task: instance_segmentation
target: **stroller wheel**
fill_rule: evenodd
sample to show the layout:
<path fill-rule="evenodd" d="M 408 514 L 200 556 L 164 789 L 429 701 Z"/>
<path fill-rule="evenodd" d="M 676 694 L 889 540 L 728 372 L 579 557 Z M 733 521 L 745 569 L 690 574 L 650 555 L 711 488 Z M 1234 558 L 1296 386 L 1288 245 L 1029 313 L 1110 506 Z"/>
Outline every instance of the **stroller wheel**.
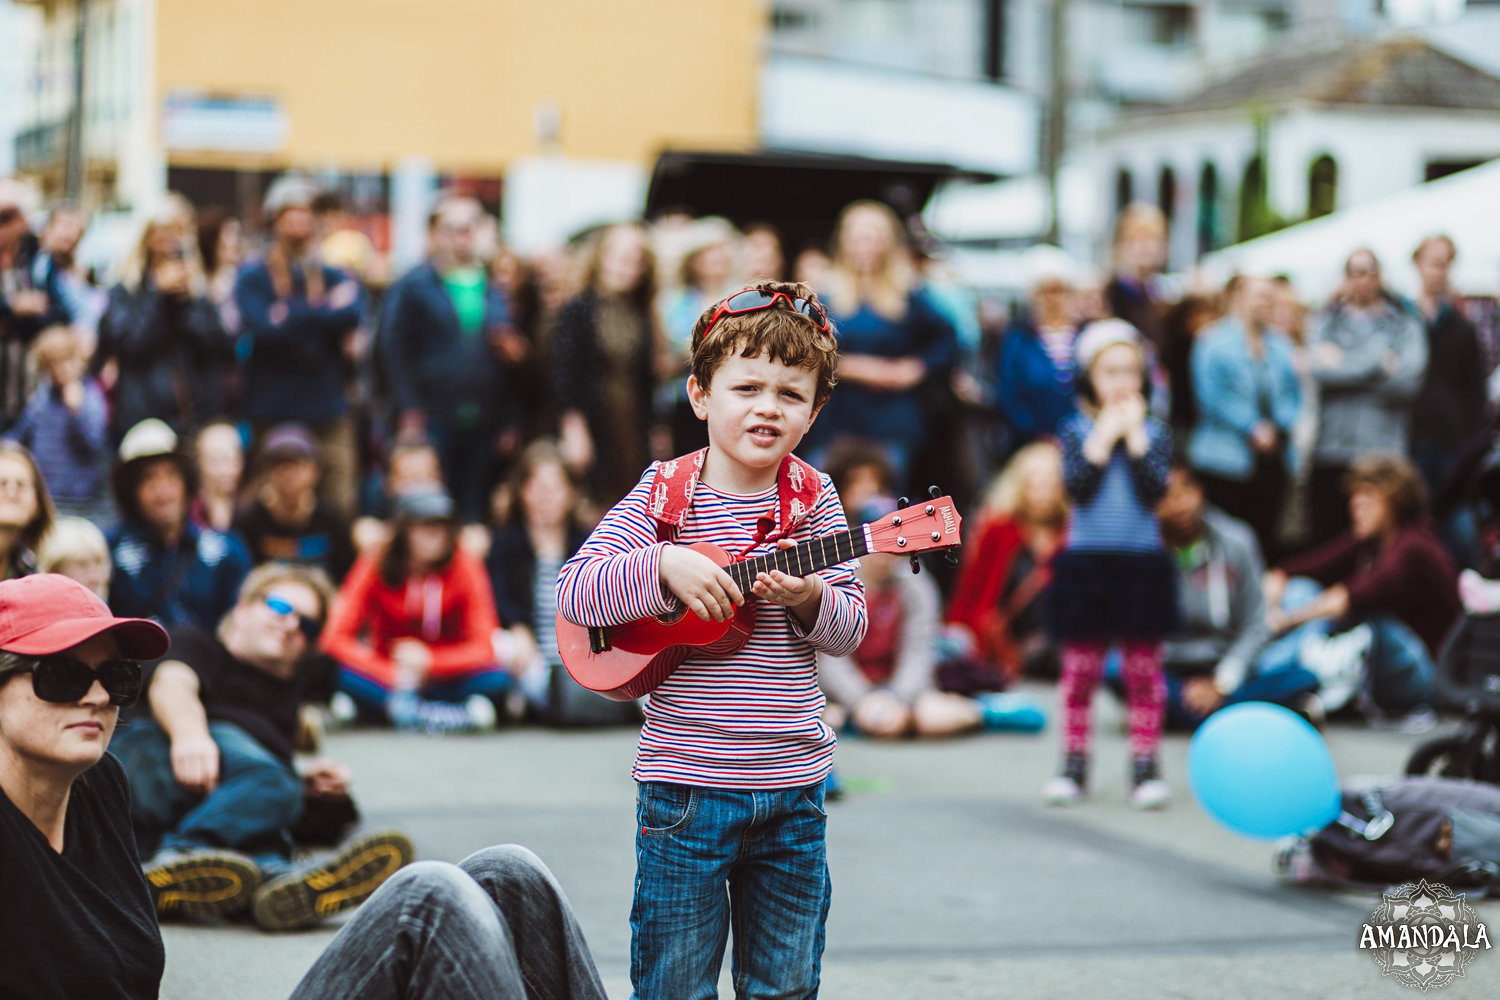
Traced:
<path fill-rule="evenodd" d="M 1480 777 L 1474 771 L 1476 749 L 1469 740 L 1458 735 L 1437 738 L 1422 744 L 1413 752 L 1407 763 L 1406 771 L 1407 775 L 1420 775 L 1475 779 Z"/>

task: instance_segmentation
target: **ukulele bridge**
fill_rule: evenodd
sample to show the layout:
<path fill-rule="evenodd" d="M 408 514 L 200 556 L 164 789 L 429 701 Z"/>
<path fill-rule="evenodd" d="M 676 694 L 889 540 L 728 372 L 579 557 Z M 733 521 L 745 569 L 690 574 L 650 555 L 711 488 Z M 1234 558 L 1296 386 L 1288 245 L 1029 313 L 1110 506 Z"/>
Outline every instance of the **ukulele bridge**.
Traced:
<path fill-rule="evenodd" d="M 609 652 L 612 648 L 606 627 L 589 627 L 588 631 L 591 653 L 600 654 Z"/>

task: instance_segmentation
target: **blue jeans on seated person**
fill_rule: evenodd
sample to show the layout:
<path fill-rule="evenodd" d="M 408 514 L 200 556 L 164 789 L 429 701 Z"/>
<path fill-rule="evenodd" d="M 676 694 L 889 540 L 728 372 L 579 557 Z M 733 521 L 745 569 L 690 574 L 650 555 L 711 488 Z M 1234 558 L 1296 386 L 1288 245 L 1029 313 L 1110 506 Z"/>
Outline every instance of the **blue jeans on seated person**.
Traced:
<path fill-rule="evenodd" d="M 503 700 L 516 684 L 513 675 L 499 668 L 492 668 L 425 685 L 416 692 L 423 700 L 462 703 L 474 695 L 484 695 L 496 703 L 498 709 L 503 711 Z M 361 721 L 379 724 L 388 723 L 387 703 L 392 691 L 377 681 L 365 675 L 347 668 L 341 668 L 337 688 L 351 697 L 357 707 Z"/>
<path fill-rule="evenodd" d="M 1305 696 L 1316 691 L 1319 683 L 1317 677 L 1294 663 L 1269 673 L 1252 671 L 1235 691 L 1224 697 L 1216 711 L 1239 703 L 1256 701 L 1274 704 L 1295 710 Z M 1190 711 L 1183 702 L 1183 687 L 1191 675 L 1178 674 L 1169 667 L 1164 671 L 1166 688 L 1166 713 L 1164 722 L 1167 728 L 1193 731 L 1208 718 Z M 1104 682 L 1114 694 L 1123 699 L 1125 694 L 1120 672 L 1119 657 L 1112 651 L 1105 664 Z"/>
<path fill-rule="evenodd" d="M 150 717 L 138 717 L 116 734 L 110 749 L 123 763 L 131 786 L 131 811 L 141 858 L 148 859 L 158 850 L 232 849 L 252 856 L 268 879 L 292 870 L 289 827 L 297 821 L 303 809 L 303 784 L 289 763 L 277 757 L 236 724 L 211 720 L 207 726 L 220 754 L 218 785 L 206 796 L 184 789 L 172 772 L 170 739 Z"/>
<path fill-rule="evenodd" d="M 1388 713 L 1402 714 L 1431 701 L 1435 666 L 1425 644 L 1408 626 L 1392 616 L 1378 614 L 1358 623 L 1370 626 L 1372 639 L 1366 662 L 1364 690 L 1376 707 Z M 1328 619 L 1317 619 L 1303 624 L 1270 643 L 1256 660 L 1255 672 L 1265 674 L 1300 666 L 1300 647 L 1308 635 L 1328 635 L 1334 632 L 1334 622 Z M 1282 601 L 1283 610 L 1292 610 L 1317 596 L 1323 590 L 1317 582 L 1304 578 L 1293 578 L 1287 582 Z"/>
<path fill-rule="evenodd" d="M 824 783 L 795 788 L 747 792 L 645 781 L 637 789 L 636 887 L 631 914 L 633 1000 L 701 1000 L 717 996 L 717 983 L 731 922 L 734 930 L 732 965 L 736 996 L 748 1000 L 767 998 L 809 998 L 817 996 L 831 887 L 826 859 Z"/>

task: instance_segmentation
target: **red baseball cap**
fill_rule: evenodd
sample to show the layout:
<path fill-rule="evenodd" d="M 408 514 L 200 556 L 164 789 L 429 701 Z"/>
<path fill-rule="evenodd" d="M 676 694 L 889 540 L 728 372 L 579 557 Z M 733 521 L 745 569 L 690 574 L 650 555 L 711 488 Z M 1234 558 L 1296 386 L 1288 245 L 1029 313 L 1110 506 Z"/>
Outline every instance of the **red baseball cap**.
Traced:
<path fill-rule="evenodd" d="M 60 652 L 107 632 L 114 636 L 123 655 L 131 659 L 146 660 L 158 658 L 167 652 L 170 642 L 166 631 L 155 622 L 146 619 L 114 617 L 105 602 L 79 582 L 59 574 L 38 574 L 0 582 L 0 649 L 26 655 L 44 655 Z"/>

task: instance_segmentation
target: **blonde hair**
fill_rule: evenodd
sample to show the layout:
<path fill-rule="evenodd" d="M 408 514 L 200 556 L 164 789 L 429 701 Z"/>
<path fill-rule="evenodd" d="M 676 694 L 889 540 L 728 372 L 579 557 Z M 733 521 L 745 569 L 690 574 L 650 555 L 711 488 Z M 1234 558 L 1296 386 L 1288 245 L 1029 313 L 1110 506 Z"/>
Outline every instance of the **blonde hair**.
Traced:
<path fill-rule="evenodd" d="M 985 518 L 1002 517 L 1031 520 L 1027 512 L 1021 509 L 1026 481 L 1037 472 L 1052 474 L 1061 485 L 1063 478 L 1062 452 L 1054 442 L 1038 441 L 1025 446 L 1017 451 L 998 475 L 985 495 L 982 507 Z M 1065 490 L 1059 488 L 1056 506 L 1042 518 L 1036 519 L 1041 523 L 1056 523 L 1068 518 L 1068 509 Z"/>
<path fill-rule="evenodd" d="M 1116 221 L 1112 246 L 1117 250 L 1124 243 L 1139 236 L 1163 239 L 1167 238 L 1168 226 L 1166 218 L 1161 209 L 1154 205 L 1143 202 L 1132 202 L 1122 209 Z"/>
<path fill-rule="evenodd" d="M 180 227 L 183 258 L 189 273 L 189 290 L 194 297 L 201 297 L 206 293 L 207 281 L 197 240 L 196 213 L 190 202 L 180 194 L 169 192 L 158 209 L 148 219 L 137 242 L 121 266 L 120 282 L 132 293 L 138 292 L 146 275 L 155 265 L 150 247 L 150 241 L 159 229 L 174 225 Z"/>
<path fill-rule="evenodd" d="M 894 211 L 884 203 L 872 200 L 859 200 L 847 206 L 840 215 L 835 231 L 835 245 L 829 277 L 828 299 L 835 312 L 845 316 L 855 313 L 866 300 L 881 316 L 894 320 L 904 319 L 908 308 L 908 299 L 913 283 L 912 267 L 907 250 L 903 224 Z M 853 218 L 863 215 L 878 219 L 887 232 L 887 246 L 873 281 L 862 282 L 856 273 L 844 242 L 846 229 Z"/>
<path fill-rule="evenodd" d="M 36 557 L 39 571 L 45 573 L 57 572 L 59 566 L 70 560 L 89 555 L 100 557 L 108 567 L 111 563 L 109 549 L 105 536 L 98 526 L 85 518 L 69 516 L 58 518 L 41 541 Z"/>
<path fill-rule="evenodd" d="M 263 598 L 274 588 L 285 583 L 296 583 L 307 587 L 314 592 L 319 601 L 323 619 L 327 619 L 337 592 L 325 572 L 317 567 L 290 563 L 268 562 L 250 572 L 240 587 L 237 605 L 252 603 Z"/>
<path fill-rule="evenodd" d="M 50 370 L 53 364 L 65 358 L 82 356 L 85 350 L 84 343 L 79 333 L 67 325 L 57 324 L 43 330 L 33 343 L 27 357 L 28 370 L 35 375 Z"/>

